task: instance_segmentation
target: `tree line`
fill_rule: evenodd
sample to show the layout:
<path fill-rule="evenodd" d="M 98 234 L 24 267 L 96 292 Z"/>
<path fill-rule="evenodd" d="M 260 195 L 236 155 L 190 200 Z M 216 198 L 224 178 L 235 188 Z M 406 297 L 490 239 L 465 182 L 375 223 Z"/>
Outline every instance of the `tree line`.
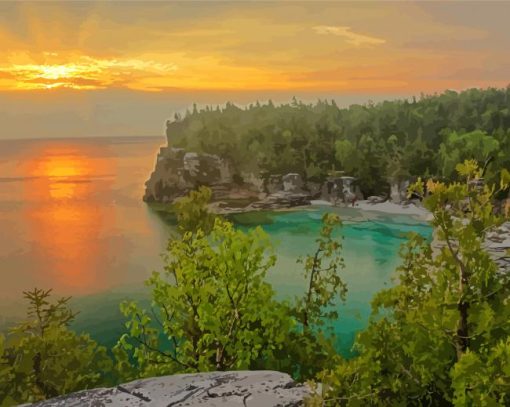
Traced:
<path fill-rule="evenodd" d="M 295 99 L 290 103 L 276 106 L 270 101 L 265 104 L 257 103 L 241 108 L 229 102 L 223 107 L 208 107 L 199 110 L 196 106 L 184 115 L 175 114 L 174 119 L 167 123 L 167 135 L 170 146 L 182 147 L 191 151 L 212 153 L 228 159 L 236 173 L 251 172 L 264 175 L 298 172 L 308 181 L 322 182 L 332 170 L 339 170 L 356 177 L 365 195 L 388 194 L 390 183 L 424 176 L 444 181 L 454 181 L 457 177 L 455 165 L 469 158 L 482 162 L 490 159 L 494 163 L 485 176 L 493 181 L 497 174 L 491 168 L 508 168 L 510 164 L 510 87 L 503 89 L 472 89 L 461 92 L 449 91 L 436 95 L 423 95 L 419 98 L 353 105 L 347 108 L 339 108 L 334 101 L 320 100 L 314 104 L 305 104 Z"/>

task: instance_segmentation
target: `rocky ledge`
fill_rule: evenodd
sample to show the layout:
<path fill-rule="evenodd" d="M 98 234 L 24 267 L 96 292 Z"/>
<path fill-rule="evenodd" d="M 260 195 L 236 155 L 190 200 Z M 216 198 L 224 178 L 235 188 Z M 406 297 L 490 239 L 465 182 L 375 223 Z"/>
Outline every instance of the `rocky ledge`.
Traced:
<path fill-rule="evenodd" d="M 234 170 L 228 161 L 216 155 L 192 152 L 188 152 L 180 148 L 162 147 L 158 153 L 155 168 L 145 185 L 144 202 L 171 203 L 202 185 L 208 186 L 212 192 L 212 200 L 215 210 L 220 213 L 231 213 L 258 210 L 270 210 L 291 208 L 310 205 L 312 199 L 322 199 L 337 203 L 341 202 L 350 203 L 363 197 L 353 178 L 338 174 L 330 177 L 322 183 L 312 182 L 304 182 L 300 174 L 294 173 L 265 175 L 255 172 L 241 172 Z"/>
<path fill-rule="evenodd" d="M 138 380 L 111 388 L 102 388 L 86 390 L 37 403 L 32 406 L 45 407 L 83 407 L 103 406 L 120 407 L 150 406 L 157 407 L 229 406 L 260 407 L 281 407 L 300 406 L 304 404 L 304 399 L 310 394 L 310 390 L 307 386 L 295 382 L 287 374 L 271 371 L 239 371 L 235 372 L 216 372 L 192 374 L 183 374 Z"/>

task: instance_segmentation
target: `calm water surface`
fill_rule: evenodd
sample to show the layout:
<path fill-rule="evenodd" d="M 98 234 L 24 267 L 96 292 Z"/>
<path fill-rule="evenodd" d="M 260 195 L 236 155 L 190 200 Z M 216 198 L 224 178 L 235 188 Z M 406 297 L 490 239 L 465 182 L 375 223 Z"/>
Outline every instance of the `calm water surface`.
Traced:
<path fill-rule="evenodd" d="M 24 305 L 20 300 L 21 291 L 35 287 L 52 288 L 60 295 L 74 295 L 74 306 L 81 310 L 75 328 L 85 329 L 106 345 L 113 343 L 122 330 L 118 304 L 123 298 L 137 298 L 147 303 L 142 283 L 152 271 L 161 267 L 160 256 L 172 227 L 142 202 L 144 183 L 152 170 L 157 151 L 166 141 L 162 138 L 113 138 L 103 139 L 0 141 L 0 327 L 23 315 Z M 398 250 L 407 232 L 414 231 L 430 237 L 430 227 L 415 219 L 405 216 L 390 216 L 350 209 L 336 209 L 344 220 L 344 226 L 339 233 L 343 238 L 346 269 L 342 272 L 349 289 L 348 302 L 340 308 L 341 318 L 335 326 L 339 339 L 338 347 L 347 354 L 355 331 L 366 325 L 370 299 L 378 290 L 391 284 L 391 275 L 398 263 Z M 319 230 L 322 213 L 332 208 L 313 208 L 304 211 L 241 215 L 234 219 L 245 229 L 260 223 L 274 240 L 279 261 L 268 277 L 282 298 L 293 296 L 304 291 L 301 267 L 296 264 L 296 258 L 311 251 Z"/>
<path fill-rule="evenodd" d="M 1 275 L 0 296 L 1 315 L 5 318 L 20 308 L 11 306 L 21 297 L 21 291 L 34 287 L 53 288 L 58 294 L 80 296 L 101 292 L 116 287 L 137 284 L 147 276 L 152 269 L 159 267 L 159 255 L 165 243 L 169 228 L 141 202 L 144 184 L 152 169 L 157 151 L 166 140 L 159 138 L 134 138 L 54 140 L 0 141 L 0 271 Z"/>

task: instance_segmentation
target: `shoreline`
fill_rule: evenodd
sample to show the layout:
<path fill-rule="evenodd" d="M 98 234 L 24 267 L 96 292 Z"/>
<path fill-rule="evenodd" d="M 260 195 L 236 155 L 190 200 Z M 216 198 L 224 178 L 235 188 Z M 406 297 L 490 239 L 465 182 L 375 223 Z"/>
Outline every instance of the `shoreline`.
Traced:
<path fill-rule="evenodd" d="M 417 217 L 423 220 L 427 221 L 431 220 L 431 213 L 426 209 L 422 207 L 419 207 L 411 203 L 406 205 L 398 204 L 388 201 L 380 203 L 372 203 L 366 200 L 357 201 L 354 206 L 346 205 L 348 206 L 334 206 L 331 202 L 319 200 L 311 201 L 313 206 L 327 206 L 339 208 L 347 208 L 358 209 L 362 211 L 367 211 L 376 212 L 394 215 L 405 215 Z"/>
<path fill-rule="evenodd" d="M 423 207 L 419 207 L 411 203 L 406 205 L 398 204 L 388 201 L 380 203 L 372 203 L 366 200 L 357 201 L 354 206 L 348 205 L 337 205 L 325 200 L 311 200 L 309 205 L 298 205 L 290 207 L 284 207 L 269 209 L 257 209 L 248 207 L 240 208 L 231 208 L 233 207 L 223 208 L 219 207 L 220 202 L 213 202 L 210 207 L 213 212 L 219 215 L 232 215 L 249 213 L 278 212 L 288 212 L 304 210 L 310 210 L 314 208 L 329 207 L 337 209 L 354 209 L 363 212 L 372 212 L 381 214 L 410 216 L 418 220 L 426 222 L 430 221 L 432 217 L 431 213 Z"/>

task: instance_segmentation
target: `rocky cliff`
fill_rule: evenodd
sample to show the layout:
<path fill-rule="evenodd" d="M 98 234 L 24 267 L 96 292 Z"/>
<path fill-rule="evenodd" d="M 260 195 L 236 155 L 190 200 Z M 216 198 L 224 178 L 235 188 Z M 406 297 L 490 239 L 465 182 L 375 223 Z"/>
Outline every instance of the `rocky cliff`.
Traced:
<path fill-rule="evenodd" d="M 87 390 L 33 404 L 38 407 L 87 407 L 100 406 L 123 407 L 174 407 L 219 406 L 232 407 L 236 406 L 251 407 L 281 407 L 300 406 L 304 404 L 303 400 L 310 394 L 310 390 L 307 386 L 295 382 L 286 374 L 270 371 L 239 371 L 235 372 L 216 372 L 192 374 L 183 374 L 138 380 L 111 388 L 102 388 Z"/>
<path fill-rule="evenodd" d="M 282 174 L 273 174 L 264 177 L 253 173 L 240 173 L 234 172 L 227 161 L 218 156 L 204 153 L 187 152 L 182 149 L 165 147 L 160 150 L 157 158 L 155 168 L 146 184 L 146 189 L 143 199 L 147 202 L 154 202 L 171 203 L 177 198 L 184 196 L 190 191 L 202 185 L 210 187 L 213 193 L 213 209 L 220 213 L 266 209 L 267 210 L 309 205 L 312 199 L 324 199 L 336 203 L 350 203 L 355 199 L 363 199 L 354 178 L 341 176 L 328 178 L 324 183 L 309 182 L 305 183 L 300 174 L 294 173 Z"/>
<path fill-rule="evenodd" d="M 248 210 L 285 208 L 310 204 L 311 194 L 305 187 L 299 174 L 288 174 L 284 176 L 275 175 L 265 179 L 252 173 L 234 173 L 231 169 L 229 163 L 216 155 L 186 152 L 182 149 L 165 147 L 161 149 L 158 155 L 155 168 L 146 184 L 146 189 L 143 199 L 147 202 L 154 202 L 171 203 L 177 198 L 184 196 L 191 190 L 203 185 L 210 187 L 213 193 L 214 210 L 221 212 L 243 211 Z"/>
<path fill-rule="evenodd" d="M 143 199 L 148 202 L 171 202 L 176 198 L 184 195 L 191 190 L 201 185 L 207 185 L 211 187 L 216 187 L 224 185 L 230 185 L 232 182 L 232 178 L 228 164 L 215 155 L 186 152 L 182 149 L 163 147 L 160 151 L 157 157 L 155 169 L 146 183 L 146 187 L 145 194 Z"/>

